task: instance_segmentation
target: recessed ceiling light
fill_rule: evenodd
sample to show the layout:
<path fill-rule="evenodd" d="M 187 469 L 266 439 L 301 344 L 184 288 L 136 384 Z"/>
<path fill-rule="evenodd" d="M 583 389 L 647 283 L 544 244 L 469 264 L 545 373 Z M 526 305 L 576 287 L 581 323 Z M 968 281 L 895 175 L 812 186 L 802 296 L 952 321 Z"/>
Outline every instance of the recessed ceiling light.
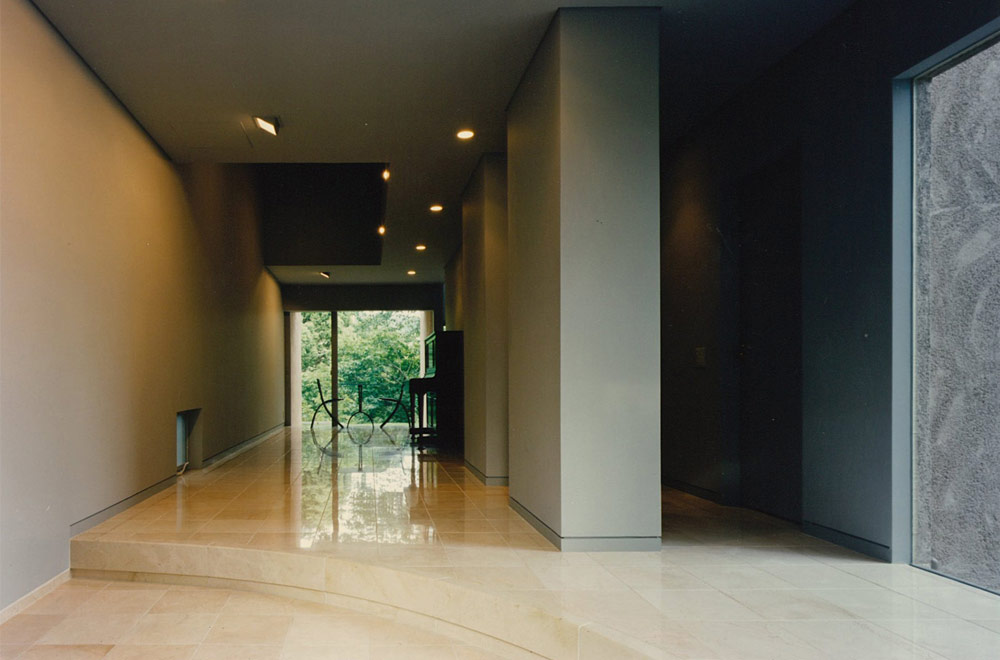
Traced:
<path fill-rule="evenodd" d="M 384 225 L 380 225 L 377 231 L 379 235 L 385 235 L 386 231 L 386 227 Z"/>
<path fill-rule="evenodd" d="M 468 129 L 463 129 L 456 134 L 459 139 L 466 140 L 471 139 L 475 135 L 473 131 Z"/>
<path fill-rule="evenodd" d="M 390 178 L 390 173 L 389 169 L 384 169 L 383 173 L 382 174 L 382 178 L 387 182 Z"/>
<path fill-rule="evenodd" d="M 440 212 L 443 210 L 443 206 L 439 204 L 434 204 L 429 207 L 430 212 L 436 212 L 434 213 Z"/>
<path fill-rule="evenodd" d="M 320 271 L 319 273 L 323 278 L 328 279 L 330 278 L 330 273 L 326 271 Z"/>
<path fill-rule="evenodd" d="M 422 251 L 426 250 L 426 245 L 420 244 L 419 244 L 415 246 L 415 249 L 418 251 Z"/>
<path fill-rule="evenodd" d="M 414 270 L 408 270 L 407 273 L 407 275 L 412 276 L 416 274 L 416 271 Z"/>
<path fill-rule="evenodd" d="M 278 132 L 278 122 L 276 117 L 266 118 L 255 116 L 253 118 L 257 127 L 273 136 L 276 136 Z"/>

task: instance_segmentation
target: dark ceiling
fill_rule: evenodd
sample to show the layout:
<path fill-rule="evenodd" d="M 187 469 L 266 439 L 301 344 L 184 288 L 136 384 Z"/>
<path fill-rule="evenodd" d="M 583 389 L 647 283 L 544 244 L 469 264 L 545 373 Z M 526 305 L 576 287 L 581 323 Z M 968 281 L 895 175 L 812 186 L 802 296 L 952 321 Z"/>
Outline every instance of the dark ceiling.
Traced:
<path fill-rule="evenodd" d="M 36 4 L 174 161 L 261 162 L 391 163 L 382 265 L 337 266 L 330 281 L 307 268 L 279 276 L 286 283 L 381 283 L 443 280 L 443 265 L 459 243 L 460 195 L 481 153 L 505 150 L 505 107 L 559 3 L 551 0 L 432 0 L 384 2 L 352 0 L 35 0 Z M 575 1 L 574 6 L 662 6 L 662 139 L 671 139 L 697 118 L 779 59 L 850 4 L 850 0 L 679 0 L 667 4 L 640 0 Z M 252 127 L 252 115 L 279 116 L 283 127 L 274 138 Z M 477 136 L 466 143 L 456 139 L 455 132 L 469 126 Z M 437 202 L 445 211 L 433 215 L 427 208 Z M 428 246 L 424 253 L 413 250 L 417 242 Z"/>

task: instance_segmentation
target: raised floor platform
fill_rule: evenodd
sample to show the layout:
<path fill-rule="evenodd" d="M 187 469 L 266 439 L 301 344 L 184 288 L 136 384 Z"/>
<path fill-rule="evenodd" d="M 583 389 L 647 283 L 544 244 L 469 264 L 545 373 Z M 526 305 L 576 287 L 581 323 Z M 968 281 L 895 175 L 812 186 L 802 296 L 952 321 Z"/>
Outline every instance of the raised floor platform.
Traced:
<path fill-rule="evenodd" d="M 804 535 L 790 525 L 751 511 L 725 508 L 672 490 L 663 494 L 664 543 L 657 552 L 560 553 L 509 507 L 506 487 L 482 485 L 458 460 L 419 455 L 406 446 L 404 428 L 388 429 L 366 440 L 330 430 L 285 429 L 215 469 L 186 474 L 177 484 L 71 540 L 71 565 L 75 576 L 189 584 L 263 592 L 378 614 L 483 646 L 507 658 L 534 654 L 554 658 L 884 658 L 986 658 L 1000 646 L 1000 599 L 907 566 L 887 565 Z"/>

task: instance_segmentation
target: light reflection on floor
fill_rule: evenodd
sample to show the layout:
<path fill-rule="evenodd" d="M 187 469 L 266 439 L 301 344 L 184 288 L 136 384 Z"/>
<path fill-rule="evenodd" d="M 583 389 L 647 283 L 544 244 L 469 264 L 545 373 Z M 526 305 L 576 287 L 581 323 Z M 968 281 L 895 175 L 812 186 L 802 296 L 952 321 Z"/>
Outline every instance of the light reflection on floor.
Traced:
<path fill-rule="evenodd" d="M 253 547 L 329 555 L 360 562 L 370 562 L 453 582 L 575 618 L 599 622 L 663 649 L 663 657 L 710 658 L 993 658 L 1000 645 L 1000 598 L 906 566 L 881 563 L 802 534 L 792 525 L 756 512 L 722 506 L 672 490 L 663 491 L 663 546 L 658 553 L 560 553 L 509 507 L 506 487 L 484 487 L 457 459 L 417 453 L 408 446 L 405 427 L 395 425 L 367 434 L 288 428 L 213 470 L 191 472 L 174 486 L 77 538 Z"/>

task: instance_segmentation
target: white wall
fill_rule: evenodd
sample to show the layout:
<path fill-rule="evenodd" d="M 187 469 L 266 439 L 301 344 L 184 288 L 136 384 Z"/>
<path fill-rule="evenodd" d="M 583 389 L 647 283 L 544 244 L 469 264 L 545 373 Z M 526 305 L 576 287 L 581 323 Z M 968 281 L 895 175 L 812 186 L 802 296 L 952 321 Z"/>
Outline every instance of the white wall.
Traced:
<path fill-rule="evenodd" d="M 257 221 L 249 179 L 242 170 L 220 166 L 194 166 L 180 172 L 162 157 L 151 142 L 32 7 L 22 0 L 0 0 L 0 131 L 0 471 L 0 608 L 68 568 L 69 526 L 171 476 L 175 468 L 175 414 L 198 407 L 207 457 L 283 422 L 283 331 L 279 289 L 262 268 L 257 245 Z"/>
<path fill-rule="evenodd" d="M 510 491 L 512 499 L 534 516 L 539 526 L 554 531 L 564 549 L 639 548 L 658 547 L 660 531 L 659 484 L 659 216 L 658 9 L 574 10 L 561 10 L 534 58 L 508 109 L 510 380 Z"/>
<path fill-rule="evenodd" d="M 558 100 L 559 86 L 559 32 L 554 23 L 532 60 L 507 110 L 508 180 L 509 349 L 508 358 L 510 497 L 561 536 L 560 399 L 560 190 L 560 125 Z"/>
<path fill-rule="evenodd" d="M 507 253 L 506 160 L 502 154 L 487 154 L 481 160 L 463 194 L 462 222 L 463 234 L 462 246 L 465 278 L 464 338 L 465 360 L 465 461 L 489 484 L 505 484 L 508 474 L 507 418 Z"/>

